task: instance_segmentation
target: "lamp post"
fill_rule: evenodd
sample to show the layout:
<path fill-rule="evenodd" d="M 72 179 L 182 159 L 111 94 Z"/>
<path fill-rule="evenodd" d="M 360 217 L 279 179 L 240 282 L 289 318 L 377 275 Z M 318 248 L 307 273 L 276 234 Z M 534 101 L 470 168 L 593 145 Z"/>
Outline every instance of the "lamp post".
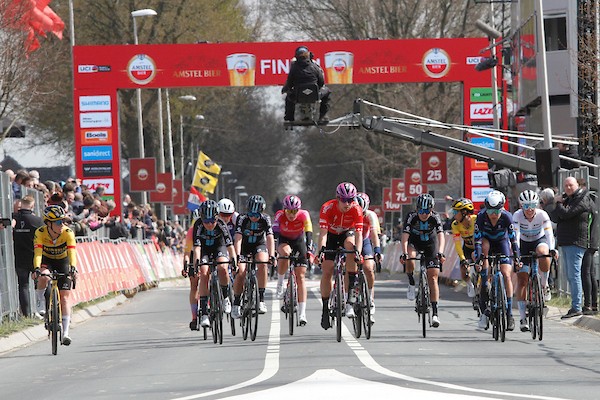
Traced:
<path fill-rule="evenodd" d="M 500 129 L 498 109 L 498 97 L 497 66 L 496 54 L 497 56 L 497 45 L 503 42 L 496 43 L 496 39 L 500 38 L 502 35 L 494 26 L 493 4 L 490 2 L 490 18 L 492 25 L 492 27 L 481 20 L 476 20 L 476 26 L 487 35 L 491 43 L 489 47 L 491 53 L 493 62 L 489 64 L 492 69 L 492 92 L 493 114 L 493 124 L 495 130 Z M 480 71 L 485 69 L 479 69 Z"/>
<path fill-rule="evenodd" d="M 228 179 L 227 182 L 228 184 L 235 183 L 233 184 L 237 183 L 238 180 L 234 178 L 232 179 Z M 227 193 L 224 193 L 225 197 L 227 197 L 231 199 L 232 198 L 228 197 Z"/>
<path fill-rule="evenodd" d="M 234 187 L 234 198 L 236 209 L 240 210 L 239 204 L 238 191 L 240 191 L 246 189 L 246 187 L 242 185 L 240 185 Z"/>
<path fill-rule="evenodd" d="M 221 184 L 221 190 L 217 194 L 217 198 L 221 198 L 226 197 L 225 194 L 225 184 L 224 177 L 232 175 L 232 171 L 221 171 L 220 173 L 219 180 Z"/>
<path fill-rule="evenodd" d="M 181 179 L 184 180 L 184 147 L 183 140 L 184 136 L 183 111 L 180 114 L 180 155 Z M 178 97 L 179 99 L 187 102 L 196 101 L 197 99 L 194 95 L 183 95 Z M 205 119 L 202 115 L 200 119 Z M 198 116 L 195 117 L 198 118 Z"/>
<path fill-rule="evenodd" d="M 242 202 L 242 197 L 247 197 L 248 195 L 248 193 L 246 192 L 241 192 L 238 194 L 239 198 L 239 203 L 241 204 Z M 241 205 L 240 206 L 238 209 L 238 210 L 241 209 Z"/>
<path fill-rule="evenodd" d="M 138 138 L 140 150 L 140 158 L 145 158 L 144 143 L 143 122 L 142 111 L 141 88 L 136 89 L 137 101 L 138 130 Z M 157 15 L 156 11 L 149 9 L 133 10 L 131 14 L 133 21 L 134 39 L 134 43 L 136 46 L 139 44 L 138 39 L 136 17 L 153 16 Z M 142 201 L 143 205 L 147 203 L 147 194 L 144 190 L 141 194 Z"/>

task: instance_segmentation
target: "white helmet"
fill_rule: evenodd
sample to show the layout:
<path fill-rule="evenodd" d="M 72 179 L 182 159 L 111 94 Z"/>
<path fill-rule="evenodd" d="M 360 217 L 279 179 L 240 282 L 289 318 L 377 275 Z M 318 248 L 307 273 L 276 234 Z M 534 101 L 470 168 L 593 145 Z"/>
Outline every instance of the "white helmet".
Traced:
<path fill-rule="evenodd" d="M 536 204 L 536 206 L 539 202 L 539 197 L 537 193 L 535 191 L 531 190 L 524 190 L 519 196 L 519 202 L 522 204 L 527 203 Z"/>
<path fill-rule="evenodd" d="M 235 208 L 234 204 L 230 199 L 226 198 L 222 198 L 217 204 L 219 213 L 233 214 L 235 212 Z"/>

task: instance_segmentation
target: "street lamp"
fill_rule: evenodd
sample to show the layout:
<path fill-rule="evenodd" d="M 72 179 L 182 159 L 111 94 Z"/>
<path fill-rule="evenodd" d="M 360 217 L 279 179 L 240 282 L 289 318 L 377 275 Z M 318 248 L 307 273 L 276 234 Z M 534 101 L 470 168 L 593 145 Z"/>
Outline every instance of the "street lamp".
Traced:
<path fill-rule="evenodd" d="M 180 157 L 181 175 L 181 179 L 184 180 L 184 148 L 183 139 L 184 135 L 183 120 L 183 112 L 180 112 Z M 179 99 L 188 102 L 195 101 L 198 99 L 192 95 L 183 95 L 178 97 Z M 204 119 L 204 116 L 200 116 L 202 119 Z M 197 120 L 199 116 L 196 116 Z"/>
<path fill-rule="evenodd" d="M 476 66 L 476 70 L 480 71 L 491 68 L 492 70 L 492 92 L 493 114 L 493 122 L 495 130 L 500 129 L 498 109 L 498 93 L 497 70 L 496 66 L 497 62 L 496 56 L 497 52 L 497 46 L 496 39 L 502 36 L 501 32 L 495 29 L 493 21 L 493 5 L 490 4 L 491 11 L 490 12 L 490 16 L 492 23 L 492 27 L 479 19 L 476 22 L 476 27 L 486 34 L 491 42 L 489 47 L 492 55 L 491 59 L 486 59 Z M 504 109 L 503 112 L 507 112 Z M 501 42 L 497 44 L 503 43 Z"/>
<path fill-rule="evenodd" d="M 236 207 L 236 209 L 240 210 L 239 204 L 238 191 L 240 191 L 246 189 L 246 187 L 242 185 L 240 185 L 234 187 L 234 199 Z"/>
<path fill-rule="evenodd" d="M 220 174 L 219 180 L 221 183 L 221 189 L 220 194 L 221 198 L 226 197 L 225 194 L 225 182 L 224 177 L 232 175 L 232 171 L 221 171 Z M 217 197 L 219 197 L 218 194 Z"/>
<path fill-rule="evenodd" d="M 136 89 L 137 101 L 138 130 L 138 138 L 140 150 L 140 158 L 145 158 L 144 143 L 143 122 L 142 111 L 141 88 Z M 150 9 L 132 10 L 131 15 L 133 20 L 134 40 L 134 44 L 138 46 L 138 39 L 136 17 L 155 16 L 157 15 L 156 11 Z M 145 190 L 141 194 L 142 201 L 143 205 L 147 203 L 147 194 Z"/>

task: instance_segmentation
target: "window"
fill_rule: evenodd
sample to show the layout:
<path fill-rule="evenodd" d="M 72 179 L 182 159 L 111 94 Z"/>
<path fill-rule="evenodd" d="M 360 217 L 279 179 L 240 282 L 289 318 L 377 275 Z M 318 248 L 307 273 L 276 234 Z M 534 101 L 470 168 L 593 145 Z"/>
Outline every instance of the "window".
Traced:
<path fill-rule="evenodd" d="M 546 50 L 549 51 L 567 50 L 566 16 L 562 15 L 563 16 L 555 16 L 544 18 L 545 38 Z"/>

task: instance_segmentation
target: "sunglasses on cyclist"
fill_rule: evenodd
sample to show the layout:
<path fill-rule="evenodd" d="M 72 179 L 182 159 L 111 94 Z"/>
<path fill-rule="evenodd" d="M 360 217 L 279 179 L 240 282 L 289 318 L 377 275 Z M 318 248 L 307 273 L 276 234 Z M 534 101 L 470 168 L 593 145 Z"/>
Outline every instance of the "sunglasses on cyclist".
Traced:
<path fill-rule="evenodd" d="M 216 222 L 216 219 L 214 218 L 206 218 L 208 219 L 203 219 L 202 222 L 204 223 L 211 224 Z"/>
<path fill-rule="evenodd" d="M 251 218 L 258 218 L 262 215 L 259 213 L 253 212 L 249 212 L 248 215 Z"/>
<path fill-rule="evenodd" d="M 489 215 L 497 214 L 501 214 L 502 210 L 500 209 L 486 209 L 486 213 Z"/>
<path fill-rule="evenodd" d="M 54 224 L 59 225 L 63 225 L 64 221 L 62 220 L 55 220 L 57 221 L 53 221 Z"/>
<path fill-rule="evenodd" d="M 431 213 L 431 209 L 419 209 L 418 211 L 418 215 L 419 214 L 423 215 Z"/>
<path fill-rule="evenodd" d="M 342 202 L 343 203 L 344 203 L 348 204 L 353 202 L 354 200 L 353 196 L 352 198 L 350 198 L 338 197 L 338 200 Z"/>
<path fill-rule="evenodd" d="M 286 209 L 285 212 L 291 214 L 297 214 L 299 210 L 297 209 Z"/>
<path fill-rule="evenodd" d="M 523 210 L 535 209 L 537 207 L 537 203 L 523 203 L 522 206 Z"/>
<path fill-rule="evenodd" d="M 225 217 L 230 217 L 234 214 L 232 213 L 226 213 L 220 212 L 219 215 Z"/>

